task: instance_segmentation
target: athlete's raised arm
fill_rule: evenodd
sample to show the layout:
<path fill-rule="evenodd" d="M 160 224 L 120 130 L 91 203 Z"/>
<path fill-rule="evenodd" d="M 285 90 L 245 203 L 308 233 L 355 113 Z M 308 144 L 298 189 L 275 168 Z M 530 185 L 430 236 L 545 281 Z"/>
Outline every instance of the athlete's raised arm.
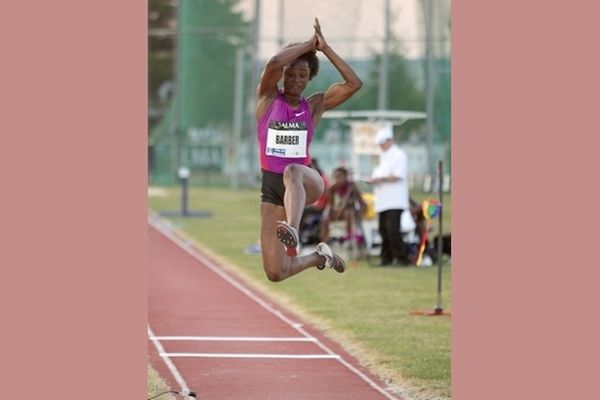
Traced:
<path fill-rule="evenodd" d="M 329 45 L 324 38 L 318 19 L 315 18 L 315 33 L 317 40 L 316 49 L 324 54 L 335 67 L 343 78 L 343 82 L 333 83 L 325 92 L 315 93 L 310 99 L 314 120 L 318 121 L 322 113 L 339 105 L 347 100 L 362 87 L 362 82 L 347 62 L 344 61 Z"/>
<path fill-rule="evenodd" d="M 257 118 L 260 118 L 270 103 L 277 96 L 277 85 L 282 76 L 284 67 L 295 60 L 300 56 L 316 49 L 317 34 L 307 41 L 290 46 L 283 49 L 268 60 L 262 72 L 257 89 L 257 110 L 256 108 Z"/>

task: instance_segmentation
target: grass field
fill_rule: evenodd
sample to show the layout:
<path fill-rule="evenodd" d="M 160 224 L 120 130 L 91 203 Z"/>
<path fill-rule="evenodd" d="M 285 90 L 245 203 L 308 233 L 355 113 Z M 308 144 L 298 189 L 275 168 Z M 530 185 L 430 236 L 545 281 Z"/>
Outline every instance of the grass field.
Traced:
<path fill-rule="evenodd" d="M 160 377 L 156 371 L 150 367 L 148 367 L 147 378 L 147 388 L 148 398 L 153 398 L 155 395 L 157 400 L 173 400 L 175 399 L 173 395 L 168 393 L 163 395 L 160 394 L 170 390 L 166 384 Z"/>
<path fill-rule="evenodd" d="M 311 269 L 283 282 L 273 284 L 266 279 L 259 254 L 246 254 L 244 250 L 249 246 L 258 242 L 259 228 L 259 190 L 230 191 L 226 189 L 190 188 L 189 209 L 193 211 L 212 211 L 212 218 L 172 218 L 173 223 L 201 246 L 233 268 L 253 286 L 267 292 L 325 331 L 327 335 L 343 343 L 350 352 L 392 384 L 408 389 L 408 394 L 415 399 L 450 399 L 450 318 L 414 316 L 409 313 L 413 310 L 431 310 L 436 306 L 437 267 L 421 268 L 383 268 L 371 266 L 365 261 L 360 261 L 340 275 L 331 270 L 321 271 Z M 180 209 L 180 191 L 177 187 L 150 191 L 149 206 L 155 212 Z M 451 310 L 450 266 L 446 264 L 443 268 L 442 308 Z M 444 200 L 443 231 L 450 232 L 450 196 L 446 195 Z M 426 195 L 413 195 L 416 200 L 422 200 Z M 226 229 L 235 224 L 236 229 Z M 437 219 L 432 226 L 437 227 Z"/>

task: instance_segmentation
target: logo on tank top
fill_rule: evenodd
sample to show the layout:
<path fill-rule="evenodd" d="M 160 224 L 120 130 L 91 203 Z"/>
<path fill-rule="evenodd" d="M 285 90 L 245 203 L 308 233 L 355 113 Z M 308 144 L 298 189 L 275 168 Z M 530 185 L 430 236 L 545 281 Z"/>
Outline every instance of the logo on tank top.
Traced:
<path fill-rule="evenodd" d="M 270 121 L 267 133 L 267 142 L 265 154 L 269 156 L 293 158 L 305 158 L 307 155 L 307 132 L 306 121 L 292 122 Z"/>

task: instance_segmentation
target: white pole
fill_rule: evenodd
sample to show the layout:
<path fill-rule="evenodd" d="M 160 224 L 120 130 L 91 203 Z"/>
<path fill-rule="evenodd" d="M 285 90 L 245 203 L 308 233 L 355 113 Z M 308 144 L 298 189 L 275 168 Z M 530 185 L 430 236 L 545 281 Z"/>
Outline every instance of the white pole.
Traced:
<path fill-rule="evenodd" d="M 433 156 L 434 112 L 434 76 L 433 53 L 433 36 L 434 0 L 425 0 L 426 6 L 426 15 L 425 20 L 427 32 L 426 33 L 426 82 L 427 86 L 426 99 L 426 111 L 427 115 L 426 124 L 426 138 L 427 152 L 429 171 L 432 176 L 435 174 L 435 170 Z"/>
<path fill-rule="evenodd" d="M 278 30 L 277 37 L 278 45 L 280 49 L 283 48 L 284 44 L 284 0 L 279 0 L 278 3 Z"/>
<path fill-rule="evenodd" d="M 389 47 L 390 27 L 389 29 L 390 21 L 390 0 L 384 0 L 385 5 L 384 8 L 384 32 L 383 49 L 381 57 L 379 76 L 378 99 L 378 110 L 388 110 L 388 87 L 389 65 Z"/>
<path fill-rule="evenodd" d="M 250 73 L 250 90 L 248 94 L 249 101 L 247 110 L 249 114 L 247 120 L 248 120 L 247 131 L 249 132 L 248 143 L 249 165 L 249 173 L 248 180 L 250 184 L 255 184 L 255 177 L 252 172 L 255 171 L 258 173 L 258 152 L 255 135 L 256 127 L 256 117 L 255 113 L 256 101 L 256 87 L 260 75 L 259 56 L 260 25 L 261 13 L 261 0 L 255 0 L 254 5 L 254 16 L 252 38 L 252 53 Z"/>
<path fill-rule="evenodd" d="M 245 49 L 240 47 L 236 51 L 235 79 L 234 96 L 233 136 L 233 153 L 234 157 L 233 164 L 233 171 L 231 183 L 232 189 L 237 190 L 239 187 L 240 161 L 240 145 L 242 126 L 243 91 L 244 52 L 245 54 Z"/>
<path fill-rule="evenodd" d="M 177 26 L 175 36 L 175 41 L 173 63 L 173 95 L 172 93 L 173 111 L 170 125 L 171 151 L 171 171 L 174 176 L 180 166 L 180 153 L 181 141 L 179 132 L 180 130 L 180 105 L 181 101 L 180 78 L 181 43 L 182 37 L 181 31 L 182 17 L 182 4 L 183 0 L 177 0 L 175 10 L 175 17 L 177 22 Z"/>

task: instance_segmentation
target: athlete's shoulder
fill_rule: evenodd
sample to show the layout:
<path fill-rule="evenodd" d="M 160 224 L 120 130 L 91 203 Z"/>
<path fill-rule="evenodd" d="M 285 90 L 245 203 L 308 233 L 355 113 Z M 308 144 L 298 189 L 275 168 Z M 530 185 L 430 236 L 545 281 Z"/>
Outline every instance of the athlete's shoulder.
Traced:
<path fill-rule="evenodd" d="M 270 114 L 278 103 L 282 102 L 282 93 L 278 90 L 275 96 L 264 96 L 257 99 L 257 107 L 256 105 L 257 113 L 257 117 L 259 120 Z"/>

